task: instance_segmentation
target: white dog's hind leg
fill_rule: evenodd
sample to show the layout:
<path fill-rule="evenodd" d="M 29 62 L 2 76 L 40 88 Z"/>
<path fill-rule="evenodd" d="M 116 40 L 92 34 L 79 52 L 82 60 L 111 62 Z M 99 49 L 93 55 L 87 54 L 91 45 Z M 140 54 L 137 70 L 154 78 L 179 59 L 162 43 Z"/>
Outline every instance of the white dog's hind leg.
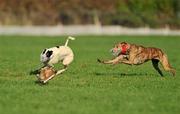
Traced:
<path fill-rule="evenodd" d="M 63 61 L 64 68 L 61 70 L 57 71 L 56 75 L 60 74 L 65 71 L 66 71 L 69 64 L 73 61 L 74 57 L 72 56 L 68 56 L 70 57 L 66 57 Z"/>

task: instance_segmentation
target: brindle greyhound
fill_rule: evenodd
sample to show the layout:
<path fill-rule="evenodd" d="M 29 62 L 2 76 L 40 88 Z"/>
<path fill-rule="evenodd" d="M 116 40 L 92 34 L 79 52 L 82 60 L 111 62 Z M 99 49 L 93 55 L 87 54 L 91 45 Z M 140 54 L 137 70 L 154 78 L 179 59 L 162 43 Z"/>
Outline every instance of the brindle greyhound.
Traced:
<path fill-rule="evenodd" d="M 124 42 L 120 42 L 122 43 L 118 43 L 113 47 L 112 52 L 117 55 L 114 59 L 105 61 L 103 60 L 98 59 L 98 62 L 106 64 L 115 64 L 122 63 L 130 65 L 139 65 L 144 63 L 150 60 L 152 61 L 152 64 L 155 69 L 156 70 L 157 70 L 160 75 L 163 76 L 163 74 L 159 67 L 158 66 L 159 61 L 162 65 L 165 71 L 169 71 L 170 72 L 175 76 L 176 71 L 171 66 L 169 62 L 166 54 L 160 49 L 152 47 L 146 47 L 138 45 L 128 43 Z"/>

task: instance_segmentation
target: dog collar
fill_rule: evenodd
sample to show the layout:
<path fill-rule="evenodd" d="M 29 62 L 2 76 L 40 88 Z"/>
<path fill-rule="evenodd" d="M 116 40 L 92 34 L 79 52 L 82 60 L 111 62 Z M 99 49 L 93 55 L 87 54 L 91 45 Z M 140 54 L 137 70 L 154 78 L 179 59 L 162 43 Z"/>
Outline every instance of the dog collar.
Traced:
<path fill-rule="evenodd" d="M 121 48 L 121 54 L 126 54 L 127 50 L 127 45 L 122 45 Z"/>
<path fill-rule="evenodd" d="M 127 45 L 122 45 L 121 47 L 117 48 L 116 52 L 115 53 L 113 48 L 112 50 L 111 48 L 110 53 L 111 51 L 114 56 L 118 56 L 122 54 L 123 55 L 127 55 L 128 54 L 128 50 Z"/>

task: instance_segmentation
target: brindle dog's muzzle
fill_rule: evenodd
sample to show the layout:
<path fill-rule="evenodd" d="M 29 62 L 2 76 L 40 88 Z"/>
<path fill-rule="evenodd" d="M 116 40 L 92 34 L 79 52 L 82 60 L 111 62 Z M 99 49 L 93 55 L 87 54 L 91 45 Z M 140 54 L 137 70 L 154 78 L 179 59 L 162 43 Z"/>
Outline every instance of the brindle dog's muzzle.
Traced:
<path fill-rule="evenodd" d="M 110 52 L 111 52 L 113 56 L 117 56 L 121 53 L 121 49 L 119 48 L 115 51 L 113 47 L 111 50 L 110 48 Z"/>

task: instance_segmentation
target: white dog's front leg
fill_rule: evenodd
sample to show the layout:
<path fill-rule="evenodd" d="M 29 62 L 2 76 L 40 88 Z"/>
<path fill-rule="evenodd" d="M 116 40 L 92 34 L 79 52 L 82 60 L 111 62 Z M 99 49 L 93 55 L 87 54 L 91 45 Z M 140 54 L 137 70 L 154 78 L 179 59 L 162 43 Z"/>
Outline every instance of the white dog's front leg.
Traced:
<path fill-rule="evenodd" d="M 57 75 L 61 74 L 62 73 L 67 70 L 67 66 L 64 66 L 64 69 L 58 70 L 56 74 Z"/>
<path fill-rule="evenodd" d="M 64 69 L 57 71 L 56 75 L 58 75 L 65 71 L 67 69 Z"/>

